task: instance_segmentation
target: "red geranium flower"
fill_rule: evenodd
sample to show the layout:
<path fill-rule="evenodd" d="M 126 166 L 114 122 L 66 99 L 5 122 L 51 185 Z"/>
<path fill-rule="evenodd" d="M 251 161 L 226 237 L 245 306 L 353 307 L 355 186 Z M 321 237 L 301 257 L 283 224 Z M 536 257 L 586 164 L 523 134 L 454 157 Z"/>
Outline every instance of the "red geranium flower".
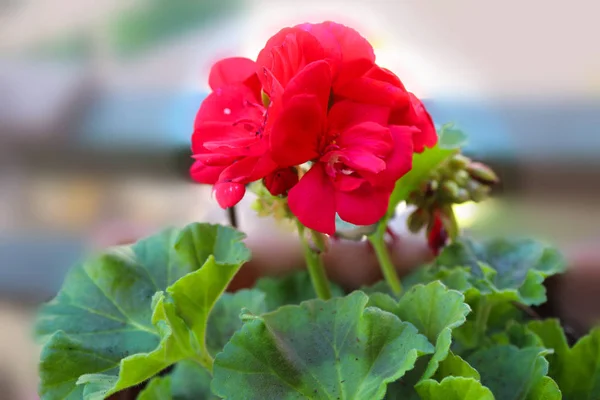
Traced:
<path fill-rule="evenodd" d="M 231 207 L 241 200 L 245 192 L 245 185 L 268 176 L 267 187 L 275 194 L 282 194 L 297 182 L 298 178 L 287 171 L 279 171 L 276 163 L 270 158 L 266 136 L 267 111 L 260 98 L 261 87 L 257 76 L 255 62 L 244 58 L 229 58 L 217 62 L 211 70 L 209 82 L 213 91 L 203 102 L 196 117 L 192 144 L 193 158 L 196 160 L 191 170 L 191 177 L 201 183 L 213 184 L 217 201 L 224 208 Z"/>
<path fill-rule="evenodd" d="M 335 233 L 335 213 L 339 214 L 345 221 L 359 225 L 373 224 L 383 217 L 387 209 L 390 195 L 397 179 L 410 170 L 412 161 L 412 136 L 414 127 L 388 127 L 389 107 L 362 104 L 347 100 L 336 102 L 328 112 L 329 92 L 332 78 L 330 69 L 326 61 L 317 61 L 307 65 L 300 74 L 290 80 L 281 100 L 281 109 L 274 123 L 270 135 L 272 157 L 280 167 L 294 166 L 311 160 L 312 167 L 288 193 L 288 203 L 291 211 L 306 227 L 329 234 Z"/>
<path fill-rule="evenodd" d="M 304 24 L 291 28 L 284 28 L 270 39 L 258 56 L 257 63 L 259 69 L 258 74 L 266 92 L 270 94 L 275 81 L 285 88 L 290 79 L 312 61 L 326 60 L 330 66 L 332 77 L 332 94 L 334 99 L 349 99 L 364 103 L 387 105 L 409 101 L 406 91 L 386 81 L 378 80 L 366 75 L 375 65 L 375 57 L 373 49 L 369 42 L 353 29 L 333 22 L 325 22 L 318 24 Z"/>

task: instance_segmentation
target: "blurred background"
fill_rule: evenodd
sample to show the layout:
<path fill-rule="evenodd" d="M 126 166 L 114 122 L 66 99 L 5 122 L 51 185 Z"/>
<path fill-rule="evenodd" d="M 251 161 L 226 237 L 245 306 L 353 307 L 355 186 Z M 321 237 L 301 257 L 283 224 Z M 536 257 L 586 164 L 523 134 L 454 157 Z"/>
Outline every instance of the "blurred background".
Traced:
<path fill-rule="evenodd" d="M 132 239 L 166 225 L 181 225 L 194 221 L 226 222 L 226 214 L 216 206 L 209 188 L 193 184 L 188 178 L 190 134 L 196 110 L 207 92 L 207 74 L 212 63 L 222 57 L 240 55 L 255 58 L 268 37 L 286 25 L 330 19 L 355 27 L 373 43 L 379 64 L 396 72 L 410 90 L 423 99 L 437 124 L 453 121 L 470 136 L 467 153 L 496 167 L 504 182 L 495 199 L 479 206 L 463 205 L 457 211 L 459 219 L 476 234 L 533 234 L 552 241 L 566 250 L 594 248 L 600 241 L 600 157 L 600 28 L 596 17 L 600 8 L 592 0 L 569 2 L 514 2 L 379 0 L 218 0 L 0 0 L 0 328 L 0 397 L 4 400 L 36 399 L 36 349 L 29 335 L 35 307 L 55 295 L 67 270 L 89 249 Z M 255 218 L 242 216 L 242 230 L 258 230 Z"/>

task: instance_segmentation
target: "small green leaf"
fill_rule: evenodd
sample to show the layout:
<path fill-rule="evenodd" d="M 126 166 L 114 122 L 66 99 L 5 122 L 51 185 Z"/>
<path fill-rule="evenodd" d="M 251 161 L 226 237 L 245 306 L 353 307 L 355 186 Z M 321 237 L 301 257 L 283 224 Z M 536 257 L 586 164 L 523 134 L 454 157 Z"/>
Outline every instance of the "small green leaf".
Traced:
<path fill-rule="evenodd" d="M 519 348 L 534 347 L 545 347 L 542 339 L 525 325 L 511 320 L 507 325 L 505 330 L 492 336 L 493 341 L 498 344 L 511 344 Z"/>
<path fill-rule="evenodd" d="M 259 279 L 254 287 L 265 293 L 266 299 L 267 311 L 273 311 L 283 305 L 295 305 L 299 304 L 303 301 L 313 299 L 317 297 L 308 272 L 304 270 L 297 271 L 283 277 L 266 277 Z M 331 292 L 333 297 L 343 296 L 343 290 L 337 285 L 330 283 Z"/>
<path fill-rule="evenodd" d="M 555 380 L 559 387 L 565 400 L 590 400 L 600 398 L 600 328 L 593 329 L 590 333 L 579 340 L 573 347 L 569 348 L 566 338 L 560 325 L 557 320 L 547 320 L 543 321 L 532 321 L 528 327 L 542 339 L 544 346 L 554 350 L 554 354 L 549 355 L 550 369 L 549 376 Z"/>
<path fill-rule="evenodd" d="M 236 331 L 242 327 L 242 322 L 240 318 L 240 313 L 243 309 L 247 309 L 255 314 L 261 314 L 267 311 L 265 300 L 265 294 L 256 288 L 251 290 L 242 290 L 235 293 L 225 293 L 220 297 L 212 310 L 208 321 L 207 338 L 207 346 L 211 354 L 214 355 L 221 351 L 225 345 Z"/>
<path fill-rule="evenodd" d="M 470 267 L 474 278 L 471 283 L 483 294 L 498 293 L 527 305 L 537 305 L 543 303 L 546 299 L 545 289 L 542 284 L 543 280 L 547 277 L 565 270 L 565 261 L 556 249 L 533 240 L 513 240 L 501 239 L 480 243 L 465 238 L 452 243 L 444 249 L 435 261 L 435 265 L 450 267 Z"/>
<path fill-rule="evenodd" d="M 492 392 L 475 379 L 464 377 L 448 377 L 439 382 L 429 379 L 419 383 L 416 387 L 417 392 L 422 400 L 437 400 L 441 399 L 448 400 L 495 400 Z"/>
<path fill-rule="evenodd" d="M 302 397 L 312 399 L 380 399 L 384 396 L 386 384 L 399 378 L 414 365 L 415 361 L 420 355 L 433 352 L 433 348 L 414 326 L 406 322 L 402 322 L 394 315 L 372 307 L 365 308 L 369 298 L 362 292 L 355 292 L 347 297 L 328 300 L 310 300 L 298 306 L 286 306 L 245 323 L 242 329 L 236 333 L 215 360 L 214 369 L 213 391 L 219 396 L 229 399 L 289 399 Z"/>
<path fill-rule="evenodd" d="M 399 300 L 396 314 L 401 320 L 410 322 L 418 329 L 419 333 L 424 334 L 431 343 L 435 344 L 435 352 L 432 356 L 423 374 L 422 379 L 430 378 L 434 374 L 439 362 L 445 359 L 450 348 L 452 330 L 465 322 L 466 316 L 470 311 L 470 307 L 464 303 L 464 297 L 460 292 L 446 288 L 441 282 L 435 281 L 425 286 L 421 285 L 414 286 Z"/>
<path fill-rule="evenodd" d="M 486 349 L 480 350 L 468 357 L 467 361 L 480 373 L 482 384 L 489 388 L 497 399 L 508 400 L 526 400 L 531 398 L 533 392 L 539 389 L 540 382 L 544 379 L 548 370 L 548 361 L 543 357 L 550 352 L 541 348 L 531 348 L 519 349 L 510 345 L 498 345 Z"/>
<path fill-rule="evenodd" d="M 430 149 L 426 149 L 421 153 L 414 153 L 413 160 L 412 169 L 398 180 L 390 198 L 388 209 L 388 218 L 392 216 L 399 203 L 407 199 L 411 192 L 415 191 L 434 169 L 438 167 L 441 163 L 457 151 L 457 149 L 443 148 L 439 145 Z"/>
<path fill-rule="evenodd" d="M 157 377 L 153 378 L 139 395 L 138 394 L 137 400 L 172 400 L 171 387 L 171 378 L 167 376 L 168 377 Z"/>
<path fill-rule="evenodd" d="M 468 139 L 467 135 L 461 130 L 456 128 L 453 123 L 445 123 L 440 129 L 438 133 L 439 139 L 439 147 L 446 149 L 457 149 L 462 147 L 467 144 Z"/>
<path fill-rule="evenodd" d="M 205 356 L 203 327 L 209 308 L 189 310 L 189 307 L 210 307 L 242 263 L 249 258 L 249 250 L 239 241 L 245 236 L 230 228 L 205 224 L 192 224 L 181 231 L 169 230 L 143 240 L 132 246 L 113 249 L 82 264 L 71 271 L 57 297 L 42 309 L 37 325 L 37 335 L 47 342 L 42 350 L 40 366 L 40 393 L 43 400 L 64 399 L 99 399 L 117 391 L 142 382 L 174 362 L 191 355 L 199 359 Z M 202 302 L 190 302 L 189 296 L 202 297 Z M 188 283 L 195 285 L 194 289 L 187 288 Z"/>

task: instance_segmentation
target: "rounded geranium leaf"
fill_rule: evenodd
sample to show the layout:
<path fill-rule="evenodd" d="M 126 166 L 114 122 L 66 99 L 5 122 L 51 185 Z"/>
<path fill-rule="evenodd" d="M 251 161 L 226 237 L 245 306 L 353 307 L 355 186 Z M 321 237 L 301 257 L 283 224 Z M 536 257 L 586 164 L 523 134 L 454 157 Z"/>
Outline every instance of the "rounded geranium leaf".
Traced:
<path fill-rule="evenodd" d="M 419 383 L 416 388 L 421 400 L 437 400 L 441 399 L 448 400 L 495 400 L 494 396 L 491 391 L 475 379 L 464 377 L 448 377 L 439 382 L 429 379 Z"/>
<path fill-rule="evenodd" d="M 531 393 L 541 389 L 539 385 L 546 386 L 547 381 L 548 361 L 543 357 L 549 353 L 547 349 L 531 347 L 520 349 L 510 345 L 498 345 L 489 348 L 480 350 L 466 359 L 481 375 L 481 382 L 492 391 L 496 399 L 515 400 L 526 400 L 540 397 L 531 397 Z M 560 392 L 555 392 L 549 399 L 560 399 Z"/>
<path fill-rule="evenodd" d="M 77 266 L 68 275 L 58 296 L 41 310 L 36 329 L 38 336 L 45 341 L 40 362 L 40 392 L 42 399 L 96 399 L 140 383 L 183 358 L 192 358 L 204 362 L 209 357 L 204 338 L 208 313 L 235 273 L 249 257 L 249 251 L 240 241 L 245 235 L 230 228 L 205 224 L 192 224 L 181 231 L 172 229 L 142 240 L 131 246 L 112 249 Z"/>
<path fill-rule="evenodd" d="M 450 267 L 458 266 L 463 267 L 469 267 L 473 276 L 473 283 L 484 294 L 492 293 L 496 296 L 506 295 L 512 300 L 528 305 L 538 305 L 547 300 L 543 280 L 547 277 L 564 271 L 566 266 L 564 259 L 556 249 L 541 242 L 529 239 L 497 239 L 479 243 L 466 238 L 462 238 L 446 247 L 435 261 L 436 265 Z"/>
<path fill-rule="evenodd" d="M 220 396 L 232 400 L 249 398 L 264 399 L 289 399 L 301 397 L 315 399 L 381 399 L 385 392 L 386 383 L 399 378 L 414 365 L 415 361 L 420 355 L 434 351 L 426 338 L 419 334 L 411 323 L 402 322 L 394 315 L 375 308 L 365 307 L 369 298 L 361 292 L 356 292 L 344 298 L 336 298 L 328 301 L 314 300 L 305 302 L 298 306 L 285 306 L 274 312 L 260 316 L 247 315 L 244 327 L 236 333 L 215 360 L 214 369 L 213 391 Z"/>

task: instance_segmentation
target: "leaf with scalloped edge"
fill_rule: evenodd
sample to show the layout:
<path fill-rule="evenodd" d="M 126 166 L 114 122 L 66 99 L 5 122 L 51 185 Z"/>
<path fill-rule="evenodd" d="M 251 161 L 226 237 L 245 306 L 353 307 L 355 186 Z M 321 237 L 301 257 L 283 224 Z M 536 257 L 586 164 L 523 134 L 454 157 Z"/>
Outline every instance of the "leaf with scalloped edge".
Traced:
<path fill-rule="evenodd" d="M 212 389 L 219 396 L 229 399 L 289 399 L 298 398 L 321 399 L 378 399 L 384 396 L 386 384 L 401 377 L 407 370 L 411 369 L 419 356 L 433 352 L 433 348 L 424 336 L 420 335 L 412 324 L 400 321 L 395 315 L 373 307 L 366 307 L 369 298 L 362 292 L 355 292 L 347 296 L 324 301 L 317 299 L 304 302 L 297 306 L 284 306 L 276 311 L 259 316 L 244 315 L 245 324 L 232 338 L 215 360 Z"/>
<path fill-rule="evenodd" d="M 436 371 L 440 362 L 445 359 L 448 354 L 452 339 L 452 330 L 464 323 L 466 316 L 470 311 L 469 307 L 464 301 L 464 296 L 460 292 L 449 289 L 437 280 L 427 285 L 416 285 L 404 293 L 398 302 L 394 303 L 392 298 L 384 294 L 375 294 L 371 295 L 369 304 L 393 313 L 403 321 L 409 322 L 415 326 L 420 333 L 424 334 L 435 347 L 435 352 L 430 356 L 420 358 L 413 370 L 409 371 L 403 379 L 390 385 L 390 391 L 385 399 L 417 398 L 414 386 L 421 380 L 430 378 Z"/>
<path fill-rule="evenodd" d="M 37 334 L 46 341 L 41 355 L 40 370 L 40 393 L 43 400 L 62 399 L 100 399 L 116 391 L 138 384 L 178 360 L 191 355 L 198 357 L 202 347 L 193 342 L 194 337 L 204 343 L 199 322 L 209 310 L 199 313 L 186 309 L 185 301 L 175 306 L 176 297 L 183 297 L 181 276 L 185 283 L 190 279 L 198 285 L 193 291 L 197 295 L 203 293 L 199 288 L 207 289 L 207 298 L 219 295 L 242 263 L 249 259 L 249 251 L 240 241 L 245 235 L 230 228 L 205 224 L 192 224 L 181 231 L 171 229 L 142 240 L 134 245 L 112 249 L 83 263 L 71 271 L 57 297 L 42 309 L 37 325 Z M 208 275 L 210 279 L 198 282 L 196 278 Z"/>
<path fill-rule="evenodd" d="M 511 345 L 496 345 L 476 352 L 467 358 L 467 362 L 481 374 L 481 383 L 490 389 L 497 399 L 510 400 L 533 400 L 536 393 L 544 393 L 539 390 L 547 385 L 548 362 L 544 357 L 551 352 L 545 349 L 532 347 L 521 349 Z M 557 396 L 551 397 L 547 400 L 560 399 L 560 392 Z"/>
<path fill-rule="evenodd" d="M 557 320 L 550 319 L 542 321 L 533 321 L 527 326 L 542 339 L 545 347 L 553 349 L 554 353 L 548 356 L 550 367 L 548 375 L 555 380 L 562 392 L 564 400 L 591 400 L 600 398 L 600 328 L 595 328 L 587 335 L 583 337 L 570 349 L 562 328 Z"/>
<path fill-rule="evenodd" d="M 435 260 L 435 265 L 449 267 L 470 267 L 473 277 L 472 283 L 482 294 L 505 293 L 513 298 L 509 299 L 528 305 L 537 305 L 546 301 L 545 289 L 542 284 L 546 277 L 559 273 L 564 272 L 566 265 L 564 259 L 557 250 L 540 242 L 529 239 L 518 240 L 508 239 L 497 239 L 479 243 L 466 238 L 461 238 L 445 248 Z"/>
<path fill-rule="evenodd" d="M 462 377 L 447 377 L 440 382 L 430 379 L 425 380 L 416 385 L 416 390 L 422 400 L 437 400 L 441 399 L 448 400 L 495 400 L 491 391 L 477 380 L 472 378 Z"/>

